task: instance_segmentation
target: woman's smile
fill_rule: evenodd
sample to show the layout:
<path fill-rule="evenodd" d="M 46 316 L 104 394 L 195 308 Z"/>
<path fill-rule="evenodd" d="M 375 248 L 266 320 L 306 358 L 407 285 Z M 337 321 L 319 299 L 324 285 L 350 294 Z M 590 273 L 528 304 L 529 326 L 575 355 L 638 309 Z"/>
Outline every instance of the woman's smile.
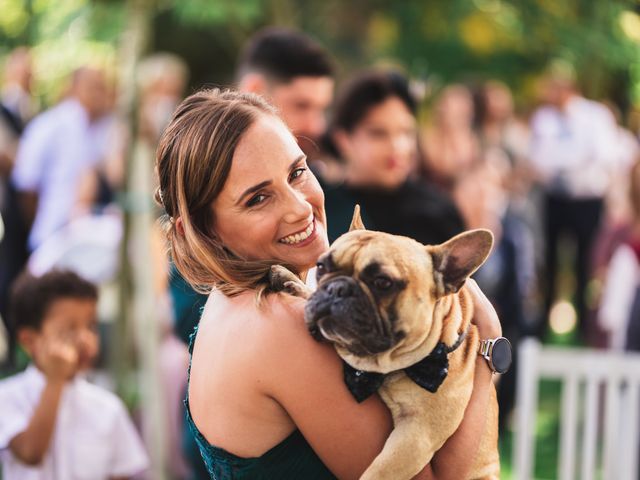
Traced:
<path fill-rule="evenodd" d="M 290 246 L 298 247 L 302 247 L 307 245 L 313 241 L 317 236 L 316 228 L 315 217 L 314 217 L 305 229 L 288 235 L 278 240 L 278 242 L 283 243 Z"/>

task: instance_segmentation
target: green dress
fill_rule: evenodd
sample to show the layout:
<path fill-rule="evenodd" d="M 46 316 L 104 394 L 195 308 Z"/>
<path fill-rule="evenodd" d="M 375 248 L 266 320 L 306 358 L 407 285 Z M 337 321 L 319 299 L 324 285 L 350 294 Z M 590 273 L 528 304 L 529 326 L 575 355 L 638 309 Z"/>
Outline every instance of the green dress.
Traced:
<path fill-rule="evenodd" d="M 190 413 L 188 397 L 188 393 L 185 402 L 187 422 L 201 453 L 203 460 L 210 475 L 213 480 L 243 480 L 247 479 L 264 480 L 335 480 L 336 478 L 321 461 L 298 429 L 281 442 L 259 457 L 247 458 L 239 457 L 223 449 L 210 444 L 196 426 Z M 197 328 L 191 336 L 190 352 L 192 350 Z"/>

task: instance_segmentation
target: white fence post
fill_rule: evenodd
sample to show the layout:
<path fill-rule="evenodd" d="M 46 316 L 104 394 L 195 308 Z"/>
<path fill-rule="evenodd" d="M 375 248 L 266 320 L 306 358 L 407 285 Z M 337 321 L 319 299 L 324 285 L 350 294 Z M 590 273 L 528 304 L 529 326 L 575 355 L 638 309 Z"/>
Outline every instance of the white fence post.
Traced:
<path fill-rule="evenodd" d="M 567 376 L 563 386 L 561 414 L 562 419 L 560 437 L 561 435 L 559 465 L 559 476 L 560 480 L 572 480 L 575 478 L 576 442 L 577 435 L 578 379 L 575 375 L 571 374 Z"/>
<path fill-rule="evenodd" d="M 536 369 L 538 353 L 540 349 L 538 342 L 532 339 L 526 339 L 519 345 L 518 381 L 516 394 L 517 406 L 517 426 L 516 443 L 514 451 L 514 463 L 516 475 L 516 480 L 528 480 L 532 478 L 533 468 L 537 398 L 538 394 L 538 374 Z"/>
<path fill-rule="evenodd" d="M 587 381 L 584 415 L 584 428 L 582 450 L 582 459 L 581 478 L 584 480 L 593 480 L 594 476 L 596 461 L 596 453 L 598 421 L 598 404 L 599 390 L 598 392 L 599 383 L 597 379 L 592 378 Z"/>

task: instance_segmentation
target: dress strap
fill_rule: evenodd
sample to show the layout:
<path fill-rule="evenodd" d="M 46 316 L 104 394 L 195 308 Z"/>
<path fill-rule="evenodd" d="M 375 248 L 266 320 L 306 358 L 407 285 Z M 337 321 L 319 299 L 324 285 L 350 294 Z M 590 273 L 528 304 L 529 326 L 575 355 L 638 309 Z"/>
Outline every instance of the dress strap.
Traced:
<path fill-rule="evenodd" d="M 188 350 L 190 355 L 194 354 L 193 353 L 193 349 L 198 330 L 198 325 L 196 325 L 193 330 L 191 334 L 189 336 L 189 341 Z"/>

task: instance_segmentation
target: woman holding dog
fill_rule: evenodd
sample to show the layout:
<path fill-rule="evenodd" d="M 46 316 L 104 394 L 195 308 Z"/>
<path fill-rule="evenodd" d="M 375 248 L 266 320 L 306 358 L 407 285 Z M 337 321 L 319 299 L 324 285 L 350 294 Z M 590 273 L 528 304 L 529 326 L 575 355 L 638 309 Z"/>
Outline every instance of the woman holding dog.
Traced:
<path fill-rule="evenodd" d="M 161 139 L 156 158 L 160 182 L 157 198 L 167 211 L 166 231 L 176 266 L 192 285 L 211 290 L 193 347 L 187 407 L 194 431 L 212 478 L 343 479 L 358 478 L 382 448 L 392 428 L 390 414 L 377 395 L 357 404 L 343 383 L 342 364 L 332 346 L 314 341 L 304 325 L 304 300 L 281 293 L 268 293 L 268 274 L 271 264 L 283 264 L 303 278 L 328 246 L 323 194 L 294 138 L 272 107 L 255 95 L 205 90 L 188 98 L 180 105 Z M 472 463 L 484 425 L 492 374 L 484 359 L 478 356 L 473 393 L 462 423 L 417 478 L 464 478 Z M 473 282 L 469 282 L 476 309 L 474 320 L 483 339 L 499 336 L 502 330 L 494 310 Z"/>

